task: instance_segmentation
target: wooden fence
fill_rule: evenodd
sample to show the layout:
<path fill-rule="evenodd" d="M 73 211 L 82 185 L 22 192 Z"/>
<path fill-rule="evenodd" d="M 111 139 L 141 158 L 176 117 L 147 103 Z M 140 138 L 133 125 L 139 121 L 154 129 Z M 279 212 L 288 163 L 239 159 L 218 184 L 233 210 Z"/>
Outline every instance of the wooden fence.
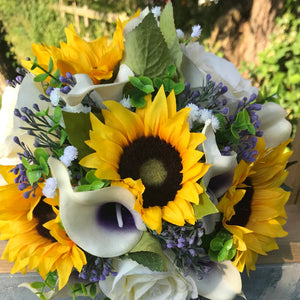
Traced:
<path fill-rule="evenodd" d="M 116 22 L 119 17 L 121 21 L 125 21 L 128 17 L 126 13 L 125 12 L 117 13 L 112 13 L 110 12 L 106 13 L 100 12 L 90 9 L 85 5 L 81 7 L 78 7 L 74 1 L 71 5 L 64 5 L 63 0 L 59 0 L 59 4 L 54 4 L 54 9 L 60 11 L 62 17 L 65 18 L 66 14 L 73 15 L 74 17 L 74 26 L 76 30 L 77 33 L 79 34 L 81 30 L 80 27 L 80 19 L 82 18 L 83 19 L 83 23 L 86 29 L 89 25 L 89 20 L 97 20 L 105 22 L 110 23 Z"/>

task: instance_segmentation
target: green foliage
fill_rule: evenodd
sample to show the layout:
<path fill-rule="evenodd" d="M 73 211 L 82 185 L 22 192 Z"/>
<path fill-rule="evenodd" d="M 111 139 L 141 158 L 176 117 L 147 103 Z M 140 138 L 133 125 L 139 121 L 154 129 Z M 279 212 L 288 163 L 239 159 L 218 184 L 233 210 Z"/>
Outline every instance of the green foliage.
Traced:
<path fill-rule="evenodd" d="M 217 233 L 217 235 L 210 241 L 210 245 L 208 253 L 210 257 L 212 260 L 220 262 L 224 260 L 230 260 L 234 257 L 236 252 L 236 248 L 234 247 L 233 242 L 232 235 L 229 233 L 222 231 L 221 231 Z"/>
<path fill-rule="evenodd" d="M 128 253 L 123 257 L 132 259 L 148 268 L 153 271 L 165 271 L 165 257 L 162 250 L 161 245 L 157 239 L 152 235 L 148 232 L 144 232 L 142 238 L 134 248 Z"/>
<path fill-rule="evenodd" d="M 88 171 L 84 178 L 84 180 L 81 180 L 81 185 L 77 187 L 77 192 L 82 191 L 86 191 L 97 190 L 106 187 L 110 184 L 110 182 L 106 180 L 102 180 L 95 176 L 95 170 L 92 170 Z"/>
<path fill-rule="evenodd" d="M 278 95 L 271 98 L 271 101 L 275 101 L 284 107 L 288 111 L 290 120 L 295 127 L 300 114 L 300 28 L 300 8 L 297 0 L 290 0 L 286 2 L 284 14 L 276 19 L 277 24 L 271 39 L 269 47 L 259 55 L 259 65 L 252 64 L 248 65 L 245 62 L 242 70 L 246 70 L 250 73 L 250 77 L 262 88 L 258 101 L 263 102 L 270 100 L 269 95 Z"/>
<path fill-rule="evenodd" d="M 93 152 L 93 150 L 86 145 L 84 141 L 89 140 L 89 130 L 91 129 L 90 116 L 89 114 L 81 113 L 76 114 L 76 119 L 74 122 L 74 115 L 73 113 L 65 112 L 64 110 L 63 114 L 63 118 L 65 122 L 66 126 L 65 130 L 68 136 L 68 138 L 71 144 L 77 148 L 78 152 L 78 158 L 80 159 L 89 154 Z"/>
<path fill-rule="evenodd" d="M 46 292 L 45 289 L 49 288 L 50 290 L 54 290 L 56 285 L 58 282 L 58 276 L 56 271 L 52 272 L 50 272 L 48 273 L 44 282 L 32 282 L 30 285 L 30 287 L 36 290 L 35 294 L 41 299 L 44 300 L 44 299 L 46 300 L 46 298 L 44 294 Z"/>

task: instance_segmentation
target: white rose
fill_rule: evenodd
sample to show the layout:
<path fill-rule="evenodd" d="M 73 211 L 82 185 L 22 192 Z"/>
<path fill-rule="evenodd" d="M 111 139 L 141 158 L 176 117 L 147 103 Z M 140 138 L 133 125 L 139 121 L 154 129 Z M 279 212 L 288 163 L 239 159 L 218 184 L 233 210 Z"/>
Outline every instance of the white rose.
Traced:
<path fill-rule="evenodd" d="M 285 118 L 287 114 L 284 108 L 277 104 L 273 102 L 269 102 L 264 104 L 263 103 L 261 110 L 257 112 L 257 114 L 261 123 L 259 129 L 263 131 L 263 136 L 266 144 L 266 148 L 273 147 L 277 146 L 288 139 L 291 135 L 292 127 L 291 123 L 287 120 Z"/>
<path fill-rule="evenodd" d="M 258 94 L 258 88 L 251 86 L 250 80 L 244 79 L 239 72 L 235 66 L 230 62 L 209 52 L 205 51 L 204 47 L 197 42 L 191 42 L 187 45 L 182 44 L 182 49 L 185 56 L 192 61 L 193 64 L 197 67 L 200 74 L 193 76 L 191 74 L 187 74 L 187 78 L 195 77 L 199 77 L 199 84 L 195 83 L 195 79 L 193 80 L 194 84 L 190 87 L 195 88 L 200 87 L 203 83 L 203 76 L 201 76 L 201 73 L 210 74 L 213 81 L 217 83 L 222 82 L 226 87 L 227 85 L 228 90 L 224 97 L 228 101 L 228 105 L 230 112 L 234 112 L 236 106 L 239 100 L 245 97 L 249 98 L 252 94 Z M 193 68 L 187 69 L 185 70 L 191 70 L 193 73 Z"/>
<path fill-rule="evenodd" d="M 18 136 L 27 146 L 32 146 L 34 141 L 33 137 L 28 135 L 26 130 L 19 129 L 20 126 L 27 126 L 20 118 L 15 116 L 14 113 L 15 108 L 21 109 L 23 107 L 27 107 L 31 109 L 34 103 L 38 103 L 41 109 L 46 106 L 46 102 L 38 100 L 41 93 L 34 82 L 32 74 L 27 74 L 20 85 L 18 85 L 14 88 L 8 85 L 5 89 L 2 98 L 2 106 L 0 112 L 0 165 L 15 165 L 20 162 L 17 152 L 22 152 L 22 148 L 13 141 L 13 137 Z"/>
<path fill-rule="evenodd" d="M 154 272 L 147 268 L 130 259 L 118 260 L 113 260 L 116 264 L 115 268 L 118 273 L 115 277 L 110 276 L 106 278 L 106 280 L 99 282 L 100 288 L 104 294 L 114 300 L 181 300 L 190 299 L 190 297 L 197 298 L 197 294 L 195 284 L 191 278 L 192 277 L 183 277 L 175 268 L 169 260 L 167 260 L 167 272 Z"/>

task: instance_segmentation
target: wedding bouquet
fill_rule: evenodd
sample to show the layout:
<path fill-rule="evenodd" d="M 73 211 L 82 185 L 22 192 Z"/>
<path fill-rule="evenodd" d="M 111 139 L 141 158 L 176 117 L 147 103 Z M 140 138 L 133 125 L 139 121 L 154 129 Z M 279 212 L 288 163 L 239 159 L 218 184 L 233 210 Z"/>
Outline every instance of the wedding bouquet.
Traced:
<path fill-rule="evenodd" d="M 290 194 L 281 187 L 287 175 L 286 165 L 291 153 L 285 150 L 290 141 L 291 126 L 282 107 L 273 102 L 257 104 L 258 89 L 241 76 L 233 64 L 205 50 L 198 41 L 202 28 L 198 25 L 194 25 L 192 34 L 187 38 L 174 24 L 172 5 L 169 1 L 163 10 L 157 7 L 139 12 L 125 23 L 118 20 L 115 33 L 109 42 L 106 36 L 87 43 L 77 35 L 72 26 L 65 29 L 67 41 L 58 48 L 44 44 L 33 45 L 34 59 L 26 59 L 22 63 L 27 70 L 7 87 L 3 95 L 0 122 L 0 159 L 2 179 L 0 190 L 0 231 L 2 240 L 9 240 L 1 258 L 14 263 L 12 273 L 37 269 L 45 282 L 23 283 L 43 300 L 63 296 L 65 291 L 74 296 L 82 294 L 94 296 L 100 291 L 111 299 L 196 299 L 200 296 L 212 299 L 230 299 L 242 294 L 240 272 L 254 270 L 257 257 L 278 248 L 275 239 L 287 235 L 282 226 L 286 221 L 285 205 Z"/>

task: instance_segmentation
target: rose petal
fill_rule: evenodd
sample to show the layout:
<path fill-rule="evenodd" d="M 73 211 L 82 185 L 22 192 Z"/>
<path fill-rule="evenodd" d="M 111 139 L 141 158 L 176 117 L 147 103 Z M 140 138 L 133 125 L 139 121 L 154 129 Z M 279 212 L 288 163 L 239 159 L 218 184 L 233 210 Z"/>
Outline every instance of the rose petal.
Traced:
<path fill-rule="evenodd" d="M 48 161 L 51 171 L 57 182 L 60 196 L 60 216 L 64 227 L 69 237 L 80 247 L 89 253 L 101 257 L 112 257 L 121 255 L 128 252 L 137 244 L 146 228 L 139 213 L 132 208 L 136 200 L 133 194 L 128 190 L 122 187 L 114 186 L 98 190 L 82 192 L 74 192 L 70 183 L 68 172 L 67 168 L 60 161 L 50 157 Z M 132 220 L 131 224 L 125 223 L 128 219 Z M 122 218 L 124 210 L 126 213 L 126 218 Z M 116 212 L 119 207 L 123 211 Z M 122 220 L 124 221 L 123 227 Z"/>
<path fill-rule="evenodd" d="M 292 129 L 291 123 L 285 119 L 287 114 L 284 108 L 278 104 L 273 102 L 269 102 L 264 104 L 263 103 L 261 110 L 257 112 L 257 114 L 261 123 L 259 129 L 263 131 L 263 136 L 266 144 L 266 148 L 275 147 L 285 141 L 290 137 Z"/>

